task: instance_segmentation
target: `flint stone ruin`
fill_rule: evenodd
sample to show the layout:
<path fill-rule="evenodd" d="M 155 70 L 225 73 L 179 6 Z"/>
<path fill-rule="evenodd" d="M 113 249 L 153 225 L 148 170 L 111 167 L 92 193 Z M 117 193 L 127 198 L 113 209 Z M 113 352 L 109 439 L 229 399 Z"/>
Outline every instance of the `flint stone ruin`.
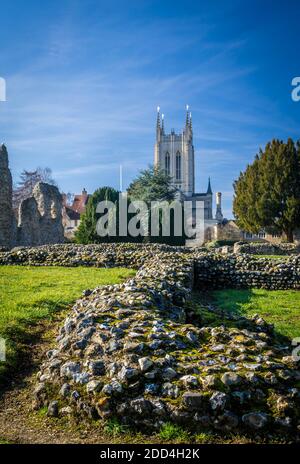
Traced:
<path fill-rule="evenodd" d="M 9 166 L 7 148 L 2 144 L 0 147 L 0 247 L 9 248 L 16 246 L 34 246 L 46 244 L 64 243 L 64 232 L 62 222 L 62 198 L 57 187 L 46 183 L 40 182 L 36 184 L 33 190 L 32 196 L 22 201 L 19 207 L 18 218 L 16 219 L 13 212 L 12 203 L 12 178 Z"/>
<path fill-rule="evenodd" d="M 248 243 L 242 242 L 236 242 L 233 248 L 233 252 L 237 254 L 242 254 L 265 255 L 296 255 L 300 253 L 300 243 L 278 243 L 278 244 L 262 242 L 263 243 L 257 242 Z M 296 231 L 296 239 L 298 236 L 300 232 Z"/>
<path fill-rule="evenodd" d="M 8 164 L 8 154 L 5 145 L 1 145 L 0 148 L 0 247 L 10 247 L 12 242 L 13 237 L 14 223 L 14 218 L 12 206 L 12 178 L 10 170 Z"/>
<path fill-rule="evenodd" d="M 201 309 L 197 317 L 192 296 L 193 288 L 223 287 L 225 281 L 227 286 L 250 288 L 254 285 L 261 288 L 299 288 L 300 256 L 291 257 L 283 263 L 270 259 L 257 259 L 245 255 L 228 257 L 186 248 L 162 245 L 123 244 L 71 245 L 43 246 L 0 253 L 0 264 L 114 267 L 125 266 L 137 269 L 136 275 L 123 283 L 86 290 L 73 307 L 60 329 L 56 343 L 47 353 L 37 375 L 37 380 L 33 393 L 33 409 L 47 408 L 48 416 L 63 417 L 78 421 L 101 420 L 116 417 L 123 423 L 147 430 L 159 429 L 162 424 L 169 421 L 187 426 L 193 430 L 206 429 L 221 432 L 286 433 L 290 436 L 299 434 L 300 419 L 299 361 L 293 357 L 290 342 L 278 339 L 272 327 L 257 315 L 249 318 L 233 314 L 221 314 L 224 324 L 216 326 L 201 322 Z M 219 310 L 210 306 L 205 308 L 220 317 Z"/>

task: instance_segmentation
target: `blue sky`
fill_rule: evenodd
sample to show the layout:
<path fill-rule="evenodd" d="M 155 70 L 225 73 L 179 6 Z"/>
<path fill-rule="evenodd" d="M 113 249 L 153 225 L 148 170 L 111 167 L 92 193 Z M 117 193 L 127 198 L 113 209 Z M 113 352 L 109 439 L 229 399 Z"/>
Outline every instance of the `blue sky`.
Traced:
<path fill-rule="evenodd" d="M 231 217 L 232 182 L 260 148 L 273 138 L 300 138 L 300 104 L 291 100 L 291 78 L 300 75 L 300 4 L 298 0 L 280 1 L 180 1 L 152 0 L 102 1 L 82 0 L 22 1 L 1 2 L 0 53 L 0 76 L 7 80 L 7 102 L 0 102 L 0 140 L 7 144 L 13 176 L 15 181 L 23 168 L 50 167 L 61 189 L 78 194 L 84 186 L 90 192 L 103 185 L 119 186 L 119 164 L 123 165 L 125 187 L 137 175 L 138 171 L 153 162 L 156 110 L 158 104 L 165 115 L 166 129 L 182 130 L 185 117 L 185 104 L 189 104 L 193 114 L 194 142 L 196 153 L 196 189 L 201 192 L 207 188 L 207 178 L 211 175 L 213 191 L 222 191 L 225 215 Z"/>

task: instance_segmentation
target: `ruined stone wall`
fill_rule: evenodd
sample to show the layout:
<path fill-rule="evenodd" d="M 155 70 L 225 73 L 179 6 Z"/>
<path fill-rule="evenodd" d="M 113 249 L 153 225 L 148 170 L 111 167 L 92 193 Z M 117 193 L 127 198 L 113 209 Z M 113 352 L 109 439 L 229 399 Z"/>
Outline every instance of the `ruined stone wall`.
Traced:
<path fill-rule="evenodd" d="M 12 178 L 11 173 L 9 168 L 8 155 L 6 147 L 2 144 L 0 147 L 0 246 L 9 248 L 12 244 L 13 236 L 13 221 L 12 198 Z"/>
<path fill-rule="evenodd" d="M 224 324 L 218 327 L 191 323 L 195 303 L 191 298 L 193 283 L 211 288 L 218 286 L 269 285 L 289 288 L 292 282 L 299 282 L 300 268 L 300 257 L 291 258 L 285 262 L 234 255 L 226 257 L 185 248 L 154 244 L 119 244 L 77 245 L 69 244 L 17 249 L 0 254 L 0 264 L 22 264 L 74 266 L 84 265 L 101 267 L 124 266 L 137 268 L 137 274 L 124 283 L 85 290 L 82 297 L 76 302 L 60 329 L 56 344 L 46 355 L 37 375 L 37 382 L 32 395 L 32 406 L 36 409 L 46 406 L 48 416 L 63 417 L 67 420 L 104 420 L 115 416 L 123 423 L 148 430 L 159 429 L 164 422 L 172 421 L 196 430 L 203 427 L 221 432 L 262 431 L 297 432 L 300 396 L 298 386 L 300 378 L 297 361 L 292 358 L 290 347 L 278 341 L 272 327 L 256 314 L 251 320 L 241 316 L 221 313 Z"/>
<path fill-rule="evenodd" d="M 0 253 L 0 265 L 9 264 L 38 265 L 111 267 L 120 266 L 139 268 L 152 257 L 165 253 L 169 253 L 176 257 L 183 255 L 194 263 L 195 270 L 194 283 L 195 287 L 208 289 L 229 287 L 234 288 L 245 288 L 288 289 L 300 289 L 300 255 L 288 257 L 281 260 L 269 258 L 259 258 L 249 255 L 238 255 L 232 254 L 224 255 L 213 252 L 201 251 L 184 247 L 173 247 L 165 245 L 153 244 L 146 245 L 142 244 L 121 243 L 119 244 L 75 245 L 76 244 L 51 245 L 11 250 L 10 252 Z"/>
<path fill-rule="evenodd" d="M 17 246 L 33 246 L 45 244 L 64 243 L 64 234 L 62 222 L 62 199 L 57 187 L 39 181 L 34 188 L 32 197 L 22 201 L 19 210 L 19 215 L 17 235 Z"/>
<path fill-rule="evenodd" d="M 46 254 L 59 255 L 59 248 L 63 251 L 59 259 L 68 259 L 68 250 L 73 259 L 91 255 L 102 254 L 103 263 L 131 262 L 139 268 L 136 276 L 121 284 L 104 286 L 86 291 L 73 307 L 60 330 L 55 347 L 48 352 L 37 374 L 37 381 L 33 394 L 32 408 L 46 407 L 49 417 L 63 417 L 67 420 L 105 420 L 115 416 L 124 424 L 149 431 L 158 430 L 163 423 L 172 421 L 193 430 L 210 429 L 223 433 L 260 430 L 297 432 L 299 412 L 299 371 L 288 347 L 279 344 L 271 326 L 257 315 L 250 319 L 237 316 L 233 326 L 230 314 L 224 325 L 217 327 L 190 324 L 185 318 L 192 310 L 191 294 L 193 283 L 194 253 L 181 248 L 111 244 L 98 247 L 41 247 Z"/>
<path fill-rule="evenodd" d="M 8 164 L 8 155 L 6 147 L 2 144 L 0 147 L 0 248 L 10 248 L 13 246 L 33 246 L 45 244 L 64 243 L 64 234 L 62 222 L 62 198 L 57 187 L 41 182 L 37 183 L 34 188 L 32 196 L 22 201 L 19 208 L 18 225 L 12 209 L 12 177 Z"/>

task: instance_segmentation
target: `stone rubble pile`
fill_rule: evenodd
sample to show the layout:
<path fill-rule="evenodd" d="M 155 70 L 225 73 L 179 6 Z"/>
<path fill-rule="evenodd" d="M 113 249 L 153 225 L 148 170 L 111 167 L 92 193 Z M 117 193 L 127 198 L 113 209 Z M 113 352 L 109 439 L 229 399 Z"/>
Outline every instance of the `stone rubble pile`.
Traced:
<path fill-rule="evenodd" d="M 199 279 L 201 266 L 208 272 L 216 265 L 212 256 L 206 257 L 182 248 L 176 249 L 164 246 L 119 244 L 80 247 L 68 246 L 21 250 L 27 257 L 27 264 L 36 252 L 38 264 L 50 264 L 49 252 L 57 265 L 58 255 L 63 256 L 61 264 L 89 262 L 83 254 L 90 255 L 94 265 L 130 265 L 138 269 L 136 276 L 122 284 L 101 287 L 85 291 L 83 297 L 76 302 L 60 330 L 56 345 L 48 352 L 37 376 L 33 404 L 33 408 L 47 407 L 49 416 L 59 417 L 66 416 L 76 420 L 105 419 L 116 416 L 123 423 L 145 430 L 158 429 L 164 422 L 169 421 L 195 428 L 214 430 L 219 432 L 281 430 L 295 434 L 299 428 L 300 374 L 288 343 L 281 346 L 275 337 L 271 326 L 257 315 L 251 321 L 244 318 L 236 325 L 225 324 L 217 327 L 191 324 L 186 315 L 190 312 L 193 281 Z M 3 253 L 1 259 L 12 259 L 12 255 Z M 228 274 L 225 260 L 223 264 L 225 274 Z M 222 275 L 219 262 L 217 271 Z"/>

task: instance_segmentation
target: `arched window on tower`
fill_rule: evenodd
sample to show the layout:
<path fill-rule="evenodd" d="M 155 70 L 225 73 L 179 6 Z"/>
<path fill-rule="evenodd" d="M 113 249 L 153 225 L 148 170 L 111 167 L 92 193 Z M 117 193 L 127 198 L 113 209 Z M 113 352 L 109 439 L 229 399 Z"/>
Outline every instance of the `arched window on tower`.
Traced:
<path fill-rule="evenodd" d="M 181 156 L 180 152 L 177 152 L 176 155 L 176 180 L 180 181 L 181 179 Z"/>
<path fill-rule="evenodd" d="M 170 154 L 167 152 L 165 155 L 165 171 L 166 175 L 170 175 Z"/>

